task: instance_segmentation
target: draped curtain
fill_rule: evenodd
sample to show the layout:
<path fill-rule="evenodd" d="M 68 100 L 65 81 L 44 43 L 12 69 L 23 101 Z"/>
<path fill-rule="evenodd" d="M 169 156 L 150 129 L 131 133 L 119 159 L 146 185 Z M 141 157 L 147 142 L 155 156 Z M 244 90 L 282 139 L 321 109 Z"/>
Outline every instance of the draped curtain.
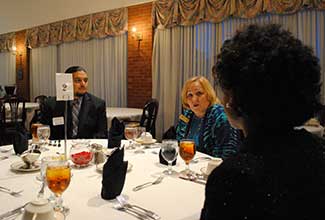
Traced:
<path fill-rule="evenodd" d="M 10 52 L 2 52 L 4 53 L 0 53 L 0 86 L 8 85 L 12 85 L 15 84 L 16 80 L 16 73 L 15 75 L 16 69 L 16 56 L 14 53 Z"/>
<path fill-rule="evenodd" d="M 0 35 L 0 86 L 8 85 L 12 84 L 11 85 L 16 83 L 16 73 L 15 75 L 16 69 L 16 55 L 14 51 L 12 51 L 13 47 L 15 47 L 15 33 L 10 33 L 6 34 Z"/>
<path fill-rule="evenodd" d="M 52 46 L 37 48 L 31 50 L 30 86 L 31 90 L 31 99 L 41 94 L 55 96 L 55 72 L 64 72 L 69 66 L 78 65 L 84 67 L 87 71 L 89 79 L 89 92 L 105 100 L 107 106 L 118 107 L 125 107 L 127 104 L 127 34 L 123 34 L 115 37 L 100 39 L 94 39 L 87 41 L 79 41 Z"/>
<path fill-rule="evenodd" d="M 302 10 L 297 13 L 288 15 L 276 15 L 268 14 L 249 19 L 237 18 L 230 18 L 216 24 L 207 22 L 188 26 L 177 26 L 167 29 L 157 28 L 154 39 L 153 56 L 152 67 L 153 65 L 153 96 L 159 100 L 161 106 L 159 112 L 157 119 L 157 137 L 161 137 L 162 133 L 177 122 L 181 107 L 180 93 L 182 86 L 186 80 L 195 75 L 201 75 L 205 76 L 213 83 L 211 71 L 216 56 L 224 40 L 231 37 L 237 29 L 247 24 L 254 23 L 278 23 L 283 25 L 283 27 L 289 30 L 306 44 L 312 47 L 316 55 L 319 57 L 322 69 L 322 78 L 324 82 L 325 56 L 325 49 L 324 45 L 325 39 L 324 29 L 325 17 L 325 11 L 317 10 Z M 322 92 L 322 100 L 325 104 L 325 90 L 323 87 Z"/>

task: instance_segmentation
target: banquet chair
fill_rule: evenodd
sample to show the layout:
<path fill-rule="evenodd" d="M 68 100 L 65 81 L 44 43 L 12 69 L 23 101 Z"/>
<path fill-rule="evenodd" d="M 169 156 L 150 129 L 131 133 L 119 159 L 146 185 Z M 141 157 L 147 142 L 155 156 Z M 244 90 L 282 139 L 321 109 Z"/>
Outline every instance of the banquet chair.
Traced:
<path fill-rule="evenodd" d="M 159 102 L 155 99 L 149 99 L 145 104 L 143 108 L 142 114 L 140 120 L 141 121 L 127 120 L 123 120 L 123 123 L 124 125 L 132 123 L 133 125 L 133 123 L 138 126 L 144 127 L 146 128 L 146 132 L 150 132 L 153 138 L 155 138 L 156 128 L 155 123 L 156 125 L 156 120 L 159 106 Z"/>
<path fill-rule="evenodd" d="M 159 104 L 159 102 L 155 99 L 151 99 L 147 101 L 143 108 L 143 112 L 140 121 L 140 126 L 146 127 L 146 131 L 151 133 L 152 137 L 155 138 L 156 130 L 156 120 L 158 112 Z"/>
<path fill-rule="evenodd" d="M 3 104 L 2 109 L 3 107 L 3 120 L 5 129 L 12 128 L 16 128 L 18 125 L 24 127 L 24 126 L 26 119 L 26 111 L 25 102 L 26 102 L 24 98 L 20 97 L 12 96 L 14 97 L 9 97 L 5 98 Z M 6 108 L 6 103 L 9 107 L 10 108 Z"/>
<path fill-rule="evenodd" d="M 7 96 L 12 97 L 10 96 L 15 96 L 16 94 L 16 86 L 12 85 L 9 86 L 9 85 L 5 86 L 4 85 L 5 91 Z"/>

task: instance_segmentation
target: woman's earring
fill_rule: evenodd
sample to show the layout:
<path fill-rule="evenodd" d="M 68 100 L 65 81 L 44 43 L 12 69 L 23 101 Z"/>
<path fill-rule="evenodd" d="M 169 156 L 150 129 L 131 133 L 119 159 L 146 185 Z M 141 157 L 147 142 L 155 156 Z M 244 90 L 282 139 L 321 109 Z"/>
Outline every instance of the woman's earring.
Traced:
<path fill-rule="evenodd" d="M 230 104 L 228 103 L 227 102 L 225 107 L 227 108 L 231 108 Z"/>

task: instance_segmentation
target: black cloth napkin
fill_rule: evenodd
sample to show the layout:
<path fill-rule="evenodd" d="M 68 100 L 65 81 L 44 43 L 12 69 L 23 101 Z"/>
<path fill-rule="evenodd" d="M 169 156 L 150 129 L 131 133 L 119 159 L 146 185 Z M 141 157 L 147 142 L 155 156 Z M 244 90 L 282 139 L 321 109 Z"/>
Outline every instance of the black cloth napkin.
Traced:
<path fill-rule="evenodd" d="M 108 148 L 111 148 L 118 147 L 121 145 L 121 141 L 124 137 L 124 126 L 123 122 L 120 122 L 115 116 L 112 120 L 111 125 L 111 127 L 109 131 L 108 138 Z"/>
<path fill-rule="evenodd" d="M 15 153 L 15 154 L 19 155 L 21 154 L 28 149 L 28 135 L 25 129 L 21 127 L 17 126 L 15 130 L 13 132 L 12 130 L 13 136 L 13 145 Z"/>
<path fill-rule="evenodd" d="M 159 161 L 161 164 L 168 165 L 168 163 L 164 158 L 162 155 L 161 150 L 160 148 L 159 155 Z M 172 166 L 176 165 L 177 158 L 172 162 Z"/>
<path fill-rule="evenodd" d="M 124 148 L 120 149 L 115 150 L 113 153 L 108 159 L 106 163 L 104 164 L 102 178 L 102 184 L 101 197 L 106 200 L 110 200 L 121 194 L 125 181 L 126 173 L 127 171 L 128 161 L 123 161 L 124 155 Z"/>

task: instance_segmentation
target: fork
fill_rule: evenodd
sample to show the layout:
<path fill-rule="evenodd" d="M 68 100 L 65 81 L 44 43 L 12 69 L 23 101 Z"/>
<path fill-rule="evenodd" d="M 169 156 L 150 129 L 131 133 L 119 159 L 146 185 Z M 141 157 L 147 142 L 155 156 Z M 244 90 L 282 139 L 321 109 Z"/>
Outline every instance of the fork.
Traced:
<path fill-rule="evenodd" d="M 11 195 L 15 196 L 20 195 L 21 191 L 22 193 L 23 191 L 24 190 L 14 191 L 8 188 L 1 186 L 0 187 L 0 191 L 6 192 L 10 194 Z"/>
<path fill-rule="evenodd" d="M 137 205 L 131 204 L 127 202 L 125 198 L 121 195 L 116 197 L 117 200 L 122 206 L 130 208 L 134 210 L 137 209 L 141 211 L 142 212 L 143 212 L 149 217 L 155 220 L 159 220 L 160 218 L 160 216 L 159 216 L 155 213 L 150 210 L 144 208 Z"/>
<path fill-rule="evenodd" d="M 133 191 L 137 191 L 149 186 L 161 183 L 164 177 L 163 175 L 161 176 L 159 176 L 156 180 L 151 182 L 147 182 L 143 184 L 137 186 L 133 188 Z"/>
<path fill-rule="evenodd" d="M 147 220 L 148 218 L 148 217 L 141 214 L 140 214 L 134 210 L 130 208 L 126 207 L 120 203 L 116 204 L 113 207 L 118 210 L 121 211 L 123 211 L 141 220 Z"/>

